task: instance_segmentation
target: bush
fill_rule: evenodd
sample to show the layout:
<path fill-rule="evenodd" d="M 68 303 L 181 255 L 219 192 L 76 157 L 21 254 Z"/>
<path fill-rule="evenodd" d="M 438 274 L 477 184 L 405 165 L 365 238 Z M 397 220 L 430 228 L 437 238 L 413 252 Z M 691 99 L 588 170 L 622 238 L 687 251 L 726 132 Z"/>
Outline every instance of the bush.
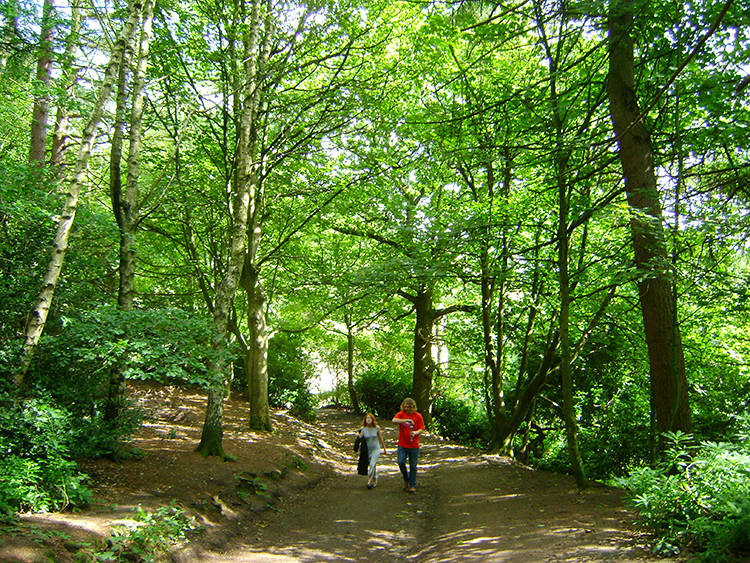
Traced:
<path fill-rule="evenodd" d="M 355 386 L 361 409 L 372 413 L 381 418 L 391 418 L 399 411 L 401 402 L 411 393 L 412 381 L 411 373 L 403 370 L 399 371 L 392 371 L 387 373 L 372 370 L 363 374 L 357 379 Z"/>
<path fill-rule="evenodd" d="M 309 382 L 315 374 L 315 366 L 304 350 L 304 341 L 300 334 L 293 334 L 279 333 L 269 341 L 268 362 L 269 390 L 269 405 L 278 408 L 287 408 L 292 415 L 307 422 L 313 422 L 316 418 L 316 401 L 309 389 Z"/>
<path fill-rule="evenodd" d="M 712 562 L 731 561 L 733 556 L 750 552 L 750 446 L 746 436 L 738 444 L 703 442 L 695 453 L 691 454 L 692 436 L 679 433 L 667 433 L 667 437 L 672 443 L 665 461 L 656 467 L 639 469 L 620 482 L 631 492 L 633 502 L 644 524 L 658 536 L 653 552 L 666 555 L 675 554 L 687 546 L 699 551 L 703 560 Z"/>
<path fill-rule="evenodd" d="M 106 392 L 110 373 L 114 369 L 121 370 L 128 380 L 148 380 L 203 387 L 208 387 L 211 383 L 208 366 L 216 354 L 211 347 L 212 326 L 208 320 L 177 309 L 164 309 L 121 311 L 112 306 L 105 305 L 64 319 L 62 331 L 42 338 L 28 379 L 53 392 L 67 403 L 83 404 L 82 396 L 90 403 Z"/>
<path fill-rule="evenodd" d="M 479 410 L 471 402 L 448 396 L 440 396 L 433 405 L 433 420 L 434 430 L 440 435 L 464 444 L 486 449 L 491 445 L 491 439 L 490 430 L 484 412 Z"/>
<path fill-rule="evenodd" d="M 104 412 L 109 396 L 110 376 L 114 370 L 120 370 L 126 379 L 151 380 L 204 387 L 210 384 L 208 366 L 215 353 L 211 348 L 211 326 L 207 321 L 176 309 L 141 311 L 120 311 L 110 306 L 103 306 L 65 319 L 62 331 L 43 337 L 26 381 L 34 395 L 51 397 L 56 404 L 63 405 L 71 416 L 70 426 L 72 434 L 78 439 L 71 443 L 71 455 L 94 457 L 122 454 L 120 445 L 140 426 L 140 413 L 126 407 L 117 421 L 105 420 Z"/>
<path fill-rule="evenodd" d="M 169 551 L 175 546 L 186 539 L 189 532 L 199 530 L 194 518 L 190 517 L 173 502 L 168 506 L 161 507 L 154 513 L 146 511 L 140 506 L 133 508 L 134 522 L 130 525 L 117 525 L 110 539 L 110 550 L 97 554 L 97 561 L 118 561 L 123 560 L 150 563 L 171 560 L 168 556 Z"/>
<path fill-rule="evenodd" d="M 69 413 L 53 406 L 48 402 L 38 399 L 32 399 L 18 407 L 7 401 L 0 413 L 0 449 L 3 453 L 0 463 L 0 513 L 9 516 L 19 511 L 44 512 L 61 510 L 72 504 L 76 506 L 86 504 L 91 500 L 91 492 L 83 485 L 87 477 L 78 471 L 76 464 L 70 460 L 69 450 L 71 433 Z"/>

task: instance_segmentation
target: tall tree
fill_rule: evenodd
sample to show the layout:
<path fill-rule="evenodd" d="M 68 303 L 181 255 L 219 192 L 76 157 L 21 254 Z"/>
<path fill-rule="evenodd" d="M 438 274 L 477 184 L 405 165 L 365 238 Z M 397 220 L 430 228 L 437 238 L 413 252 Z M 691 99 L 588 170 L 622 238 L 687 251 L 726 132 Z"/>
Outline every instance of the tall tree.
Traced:
<path fill-rule="evenodd" d="M 123 58 L 118 74 L 115 119 L 110 149 L 110 185 L 112 208 L 119 231 L 119 269 L 118 308 L 123 311 L 131 311 L 134 306 L 136 263 L 136 243 L 140 219 L 139 183 L 140 179 L 140 160 L 142 144 L 144 101 L 154 5 L 153 0 L 145 0 L 140 36 L 137 53 L 128 51 Z M 104 413 L 106 420 L 117 421 L 125 408 L 126 380 L 120 366 L 113 366 L 110 378 L 109 391 Z M 123 186 L 122 157 L 124 138 L 129 123 L 129 129 L 126 179 Z M 126 112 L 132 90 L 130 118 L 126 120 Z M 136 57 L 135 73 L 131 73 L 132 57 Z M 134 74 L 131 89 L 129 83 L 130 74 Z"/>
<path fill-rule="evenodd" d="M 213 318 L 216 331 L 213 343 L 214 349 L 218 351 L 226 349 L 230 333 L 229 326 L 234 298 L 246 267 L 249 241 L 248 233 L 253 215 L 257 213 L 259 204 L 258 195 L 261 167 L 258 158 L 259 130 L 263 88 L 271 46 L 273 10 L 269 1 L 253 0 L 246 12 L 244 3 L 235 3 L 233 12 L 238 19 L 232 23 L 236 28 L 241 45 L 237 46 L 244 62 L 237 77 L 240 86 L 235 103 L 242 116 L 238 124 L 237 163 L 232 185 L 232 218 L 230 234 L 230 252 L 225 275 L 216 288 L 213 309 Z M 223 402 L 228 373 L 229 361 L 212 366 L 213 382 L 209 389 L 205 420 L 200 443 L 197 449 L 203 456 L 214 455 L 226 458 L 223 448 Z M 256 330 L 254 337 L 263 339 L 262 326 L 260 330 Z M 260 356 L 264 355 L 266 349 L 261 341 Z M 266 357 L 258 357 L 257 362 L 264 362 Z"/>
<path fill-rule="evenodd" d="M 54 25 L 55 13 L 52 0 L 44 0 L 38 53 L 35 89 L 37 93 L 34 103 L 31 128 L 31 138 L 29 158 L 30 162 L 40 167 L 44 164 L 46 158 L 47 140 L 47 134 L 49 118 L 50 94 L 49 90 L 52 82 L 52 64 L 54 33 Z"/>
<path fill-rule="evenodd" d="M 631 229 L 636 265 L 640 272 L 638 287 L 646 341 L 649 354 L 653 404 L 662 451 L 665 443 L 661 433 L 673 431 L 693 432 L 692 422 L 680 327 L 677 318 L 677 300 L 673 291 L 671 267 L 665 241 L 660 197 L 656 175 L 653 145 L 644 115 L 639 106 L 635 80 L 634 25 L 636 14 L 641 12 L 637 0 L 611 0 L 608 21 L 609 43 L 609 72 L 606 84 L 613 127 L 617 139 L 629 206 L 632 210 Z"/>
<path fill-rule="evenodd" d="M 24 380 L 45 325 L 64 260 L 79 201 L 80 192 L 84 181 L 96 134 L 106 105 L 116 83 L 117 73 L 126 50 L 132 47 L 142 7 L 140 0 L 132 0 L 128 6 L 127 19 L 114 45 L 110 60 L 105 70 L 94 107 L 83 132 L 74 171 L 67 187 L 64 205 L 57 227 L 47 271 L 37 300 L 27 322 L 24 342 L 21 349 L 19 366 L 14 374 L 14 385 L 19 391 L 23 386 Z"/>

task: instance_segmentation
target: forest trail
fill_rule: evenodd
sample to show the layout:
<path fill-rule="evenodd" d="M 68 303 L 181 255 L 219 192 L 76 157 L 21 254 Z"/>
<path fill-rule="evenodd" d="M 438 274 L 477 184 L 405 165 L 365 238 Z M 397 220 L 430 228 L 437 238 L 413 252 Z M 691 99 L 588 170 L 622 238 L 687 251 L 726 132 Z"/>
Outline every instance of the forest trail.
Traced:
<path fill-rule="evenodd" d="M 379 485 L 373 490 L 366 489 L 366 477 L 356 474 L 356 457 L 352 450 L 353 436 L 361 418 L 341 411 L 321 410 L 317 426 L 323 430 L 331 447 L 351 462 L 337 469 L 336 474 L 295 498 L 287 499 L 255 526 L 254 533 L 223 553 L 206 554 L 209 561 L 232 563 L 251 562 L 281 563 L 334 561 L 347 562 L 498 562 L 509 563 L 641 561 L 651 559 L 644 539 L 637 531 L 633 512 L 626 510 L 621 491 L 602 487 L 580 493 L 570 477 L 532 470 L 505 458 L 490 456 L 427 435 L 422 439 L 418 493 L 405 493 L 395 460 L 397 433 L 390 421 L 380 421 L 389 454 L 381 456 Z"/>
<path fill-rule="evenodd" d="M 80 460 L 83 471 L 88 474 L 95 501 L 88 507 L 74 512 L 23 516 L 18 527 L 0 529 L 0 563 L 75 563 L 91 545 L 105 545 L 112 528 L 128 520 L 137 506 L 152 513 L 172 502 L 194 516 L 204 529 L 170 556 L 177 563 L 317 563 L 321 562 L 510 563 L 676 562 L 680 559 L 653 558 L 621 491 L 602 487 L 579 492 L 571 477 L 530 469 L 507 458 L 483 454 L 427 433 L 422 437 L 417 493 L 405 493 L 396 463 L 397 431 L 389 419 L 380 421 L 388 453 L 381 456 L 379 485 L 373 490 L 366 489 L 366 477 L 357 474 L 353 440 L 363 417 L 338 409 L 320 409 L 317 422 L 307 425 L 281 412 L 274 412 L 274 430 L 271 434 L 246 429 L 247 404 L 233 397 L 225 403 L 225 450 L 236 457 L 236 464 L 201 456 L 194 451 L 201 434 L 205 399 L 200 392 L 139 383 L 131 388 L 134 399 L 145 414 L 144 424 L 132 443 L 146 455 L 118 463 L 105 460 Z"/>

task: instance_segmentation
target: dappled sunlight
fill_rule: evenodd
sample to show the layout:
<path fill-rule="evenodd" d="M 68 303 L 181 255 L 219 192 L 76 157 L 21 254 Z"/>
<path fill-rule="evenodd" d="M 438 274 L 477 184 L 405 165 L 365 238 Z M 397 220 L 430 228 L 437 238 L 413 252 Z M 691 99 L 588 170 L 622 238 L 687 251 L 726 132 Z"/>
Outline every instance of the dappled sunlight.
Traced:
<path fill-rule="evenodd" d="M 203 563 L 318 563 L 322 562 L 501 563 L 582 563 L 605 560 L 635 562 L 621 551 L 634 541 L 623 531 L 624 511 L 612 508 L 608 515 L 600 507 L 611 506 L 603 492 L 579 493 L 572 478 L 534 471 L 507 458 L 464 447 L 425 433 L 420 450 L 417 494 L 406 494 L 397 464 L 397 428 L 385 420 L 379 420 L 388 451 L 380 456 L 378 487 L 366 489 L 367 478 L 357 474 L 358 455 L 352 447 L 363 417 L 342 410 L 322 409 L 316 422 L 304 423 L 279 410 L 271 412 L 273 432 L 247 430 L 246 404 L 228 400 L 224 438 L 226 452 L 236 457 L 236 464 L 225 464 L 215 457 L 203 458 L 193 452 L 200 436 L 201 411 L 186 412 L 169 394 L 163 394 L 152 409 L 135 444 L 149 453 L 147 458 L 126 460 L 113 472 L 108 461 L 90 462 L 90 468 L 108 477 L 99 484 L 104 498 L 127 482 L 130 486 L 128 498 L 105 516 L 108 524 L 128 520 L 135 505 L 151 510 L 180 494 L 210 539 L 201 542 L 208 549 L 199 554 Z M 179 473 L 180 482 L 173 479 L 179 467 L 191 468 Z M 233 535 L 225 534 L 230 522 Z"/>
<path fill-rule="evenodd" d="M 550 546 L 559 545 L 561 553 L 554 560 L 574 563 L 608 560 L 623 560 L 622 546 L 627 540 L 619 530 L 600 530 L 595 536 L 589 529 L 566 526 L 558 527 L 529 523 L 521 527 L 510 526 L 500 536 L 488 536 L 486 528 L 464 528 L 438 537 L 427 547 L 411 559 L 420 563 L 477 562 L 487 562 L 526 563 L 534 561 L 534 552 L 548 553 Z"/>

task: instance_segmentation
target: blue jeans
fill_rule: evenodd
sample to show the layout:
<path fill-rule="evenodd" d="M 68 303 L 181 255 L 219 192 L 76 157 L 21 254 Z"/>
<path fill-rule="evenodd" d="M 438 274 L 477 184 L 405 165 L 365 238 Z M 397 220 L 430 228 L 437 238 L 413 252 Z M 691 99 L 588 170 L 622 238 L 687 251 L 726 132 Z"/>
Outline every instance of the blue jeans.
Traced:
<path fill-rule="evenodd" d="M 411 487 L 416 488 L 417 484 L 417 467 L 419 455 L 419 448 L 406 448 L 402 446 L 398 446 L 397 457 L 397 462 L 404 480 Z M 406 465 L 407 459 L 408 457 L 409 467 L 408 472 Z"/>

